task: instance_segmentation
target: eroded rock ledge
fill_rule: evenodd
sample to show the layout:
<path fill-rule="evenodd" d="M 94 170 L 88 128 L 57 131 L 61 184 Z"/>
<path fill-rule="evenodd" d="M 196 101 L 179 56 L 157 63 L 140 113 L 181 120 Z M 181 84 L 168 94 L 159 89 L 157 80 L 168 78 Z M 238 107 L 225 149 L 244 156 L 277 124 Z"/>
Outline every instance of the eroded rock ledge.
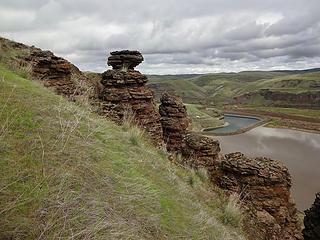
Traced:
<path fill-rule="evenodd" d="M 55 56 L 52 52 L 48 51 L 43 51 L 36 48 L 32 48 L 31 54 L 24 59 L 31 64 L 31 73 L 32 77 L 36 79 L 41 81 L 46 87 L 53 88 L 56 93 L 66 96 L 72 99 L 76 96 L 82 94 L 90 88 L 90 84 L 88 78 L 75 66 L 66 60 L 60 57 Z"/>
<path fill-rule="evenodd" d="M 241 153 L 233 153 L 222 156 L 220 152 L 220 148 L 219 141 L 209 137 L 198 135 L 187 130 L 188 122 L 188 118 L 187 113 L 183 104 L 181 98 L 165 93 L 161 98 L 161 104 L 159 109 L 168 151 L 175 153 L 181 153 L 186 164 L 194 168 L 205 168 L 208 172 L 210 179 L 214 184 L 230 193 L 237 193 L 241 198 L 245 212 L 248 217 L 245 222 L 251 239 L 280 240 L 295 240 L 302 239 L 300 227 L 297 216 L 297 210 L 290 193 L 291 183 L 291 178 L 287 168 L 279 162 L 268 158 L 249 158 Z"/>
<path fill-rule="evenodd" d="M 291 178 L 287 168 L 279 162 L 268 158 L 258 157 L 260 158 L 249 158 L 238 152 L 225 155 L 221 162 L 218 170 L 212 174 L 213 181 L 220 187 L 229 191 L 238 193 L 245 204 L 250 211 L 251 217 L 257 220 L 258 225 L 257 232 L 264 239 L 272 240 L 293 239 L 302 239 L 300 226 L 297 216 L 297 210 L 290 193 L 291 183 Z"/>

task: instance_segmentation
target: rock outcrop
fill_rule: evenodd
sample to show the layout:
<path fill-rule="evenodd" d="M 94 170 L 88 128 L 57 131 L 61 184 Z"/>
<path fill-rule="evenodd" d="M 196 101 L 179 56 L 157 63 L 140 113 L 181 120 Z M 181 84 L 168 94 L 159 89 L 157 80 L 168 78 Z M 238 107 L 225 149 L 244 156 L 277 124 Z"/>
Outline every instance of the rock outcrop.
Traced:
<path fill-rule="evenodd" d="M 159 107 L 159 112 L 161 116 L 161 124 L 162 124 L 164 140 L 168 151 L 171 152 L 181 153 L 184 147 L 184 137 L 187 133 L 188 128 L 190 123 L 190 120 L 187 115 L 187 110 L 180 97 L 166 93 L 164 93 L 160 99 L 161 103 Z"/>
<path fill-rule="evenodd" d="M 148 80 L 146 76 L 135 70 L 133 68 L 143 61 L 142 55 L 137 51 L 131 51 L 125 50 L 121 51 L 111 52 L 111 55 L 108 59 L 108 65 L 114 66 L 112 70 L 108 70 L 102 74 L 102 81 L 101 79 L 102 88 L 99 92 L 98 97 L 101 103 L 101 114 L 120 124 L 125 120 L 128 114 L 132 114 L 134 119 L 138 125 L 146 131 L 157 145 L 161 145 L 163 142 L 162 128 L 160 120 L 160 116 L 154 104 L 154 98 L 152 90 L 145 86 Z"/>
<path fill-rule="evenodd" d="M 282 240 L 286 239 L 290 240 L 301 239 L 301 232 L 297 216 L 297 210 L 293 202 L 290 194 L 291 182 L 291 178 L 287 168 L 277 161 L 266 158 L 249 158 L 240 153 L 227 154 L 221 161 L 219 170 L 213 174 L 213 181 L 220 187 L 229 191 L 239 193 L 243 202 L 247 205 L 250 212 L 255 219 L 258 226 L 256 234 L 260 234 L 265 240 Z"/>
<path fill-rule="evenodd" d="M 319 240 L 320 238 L 320 193 L 317 193 L 315 201 L 311 208 L 305 211 L 304 225 L 305 227 L 303 231 L 303 235 L 305 240 Z"/>
<path fill-rule="evenodd" d="M 82 94 L 88 87 L 89 82 L 86 76 L 75 66 L 66 60 L 60 57 L 55 56 L 52 52 L 48 51 L 43 51 L 36 48 L 24 59 L 31 64 L 31 73 L 32 77 L 38 80 L 42 81 L 45 86 L 54 89 L 56 93 L 72 98 L 77 95 Z"/>
<path fill-rule="evenodd" d="M 220 145 L 218 140 L 200 135 L 195 134 L 191 133 L 186 135 L 184 139 L 184 145 L 185 143 L 184 149 L 182 154 L 185 159 L 189 165 L 195 168 L 205 168 L 210 172 L 214 170 L 217 166 L 220 158 Z"/>

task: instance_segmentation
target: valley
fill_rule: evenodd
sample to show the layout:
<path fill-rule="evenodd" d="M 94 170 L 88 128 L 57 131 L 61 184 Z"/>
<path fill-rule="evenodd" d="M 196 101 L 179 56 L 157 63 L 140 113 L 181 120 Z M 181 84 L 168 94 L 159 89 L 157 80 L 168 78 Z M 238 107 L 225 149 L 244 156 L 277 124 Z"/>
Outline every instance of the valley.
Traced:
<path fill-rule="evenodd" d="M 293 177 L 293 194 L 300 210 L 305 210 L 313 201 L 315 192 L 319 191 L 320 175 L 318 171 L 320 164 L 318 156 L 320 156 L 320 69 L 310 69 L 298 71 L 245 72 L 236 73 L 208 74 L 193 76 L 170 76 L 170 80 L 165 76 L 151 77 L 151 87 L 159 94 L 164 91 L 174 92 L 181 95 L 187 104 L 192 120 L 196 125 L 207 113 L 207 109 L 214 108 L 219 115 L 211 115 L 211 119 L 199 127 L 194 129 L 202 131 L 204 127 L 209 130 L 201 133 L 213 137 L 221 142 L 222 153 L 239 151 L 253 157 L 258 156 L 265 156 L 282 161 L 287 165 Z M 263 120 L 263 126 L 250 126 L 250 119 L 240 117 L 255 116 Z M 233 114 L 241 118 L 234 119 L 227 114 Z M 174 88 L 178 82 L 179 87 Z"/>
<path fill-rule="evenodd" d="M 199 109 L 214 108 L 222 112 L 233 112 L 233 113 L 263 116 L 270 120 L 269 126 L 301 129 L 315 131 L 319 131 L 320 101 L 320 69 L 307 69 L 309 70 L 279 71 L 255 71 L 249 72 L 208 74 L 198 75 L 179 75 L 163 76 L 159 75 L 150 77 L 150 86 L 156 93 L 158 97 L 163 91 L 174 92 L 181 96 L 186 103 L 191 104 L 197 104 Z M 221 126 L 221 122 L 218 122 L 210 127 L 216 127 Z"/>

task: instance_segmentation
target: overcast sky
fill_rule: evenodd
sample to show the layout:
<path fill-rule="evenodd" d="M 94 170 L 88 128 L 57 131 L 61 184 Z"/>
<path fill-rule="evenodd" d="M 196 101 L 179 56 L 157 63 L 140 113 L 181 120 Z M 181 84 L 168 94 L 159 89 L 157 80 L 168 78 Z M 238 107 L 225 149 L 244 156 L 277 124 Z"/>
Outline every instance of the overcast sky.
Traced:
<path fill-rule="evenodd" d="M 53 51 L 57 55 L 62 56 L 74 63 L 82 70 L 88 70 L 101 72 L 106 69 L 106 59 L 109 52 L 113 50 L 126 49 L 140 50 L 144 55 L 146 61 L 137 68 L 145 73 L 173 74 L 178 73 L 198 73 L 251 70 L 292 69 L 320 67 L 320 0 L 160 0 L 0 0 L 0 35 L 18 41 Z"/>

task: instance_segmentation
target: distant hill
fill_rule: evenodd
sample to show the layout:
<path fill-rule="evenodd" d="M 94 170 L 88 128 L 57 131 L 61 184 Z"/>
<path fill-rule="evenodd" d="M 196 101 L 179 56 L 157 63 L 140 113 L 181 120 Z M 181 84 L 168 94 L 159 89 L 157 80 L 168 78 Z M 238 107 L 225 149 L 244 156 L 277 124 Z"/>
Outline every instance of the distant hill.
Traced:
<path fill-rule="evenodd" d="M 237 73 L 217 73 L 183 77 L 183 75 L 170 75 L 170 77 L 157 75 L 156 77 L 150 76 L 150 85 L 155 91 L 157 96 L 160 96 L 162 92 L 166 91 L 175 92 L 183 97 L 184 101 L 190 103 L 203 103 L 209 105 L 219 105 L 231 103 L 234 97 L 250 92 L 255 92 L 265 88 L 274 91 L 297 93 L 320 90 L 320 68 L 314 68 L 316 69 L 296 70 L 262 71 L 245 71 Z"/>
<path fill-rule="evenodd" d="M 300 74 L 307 73 L 320 72 L 320 68 L 311 68 L 313 69 L 297 70 L 278 70 L 274 72 L 282 72 L 292 74 Z"/>

